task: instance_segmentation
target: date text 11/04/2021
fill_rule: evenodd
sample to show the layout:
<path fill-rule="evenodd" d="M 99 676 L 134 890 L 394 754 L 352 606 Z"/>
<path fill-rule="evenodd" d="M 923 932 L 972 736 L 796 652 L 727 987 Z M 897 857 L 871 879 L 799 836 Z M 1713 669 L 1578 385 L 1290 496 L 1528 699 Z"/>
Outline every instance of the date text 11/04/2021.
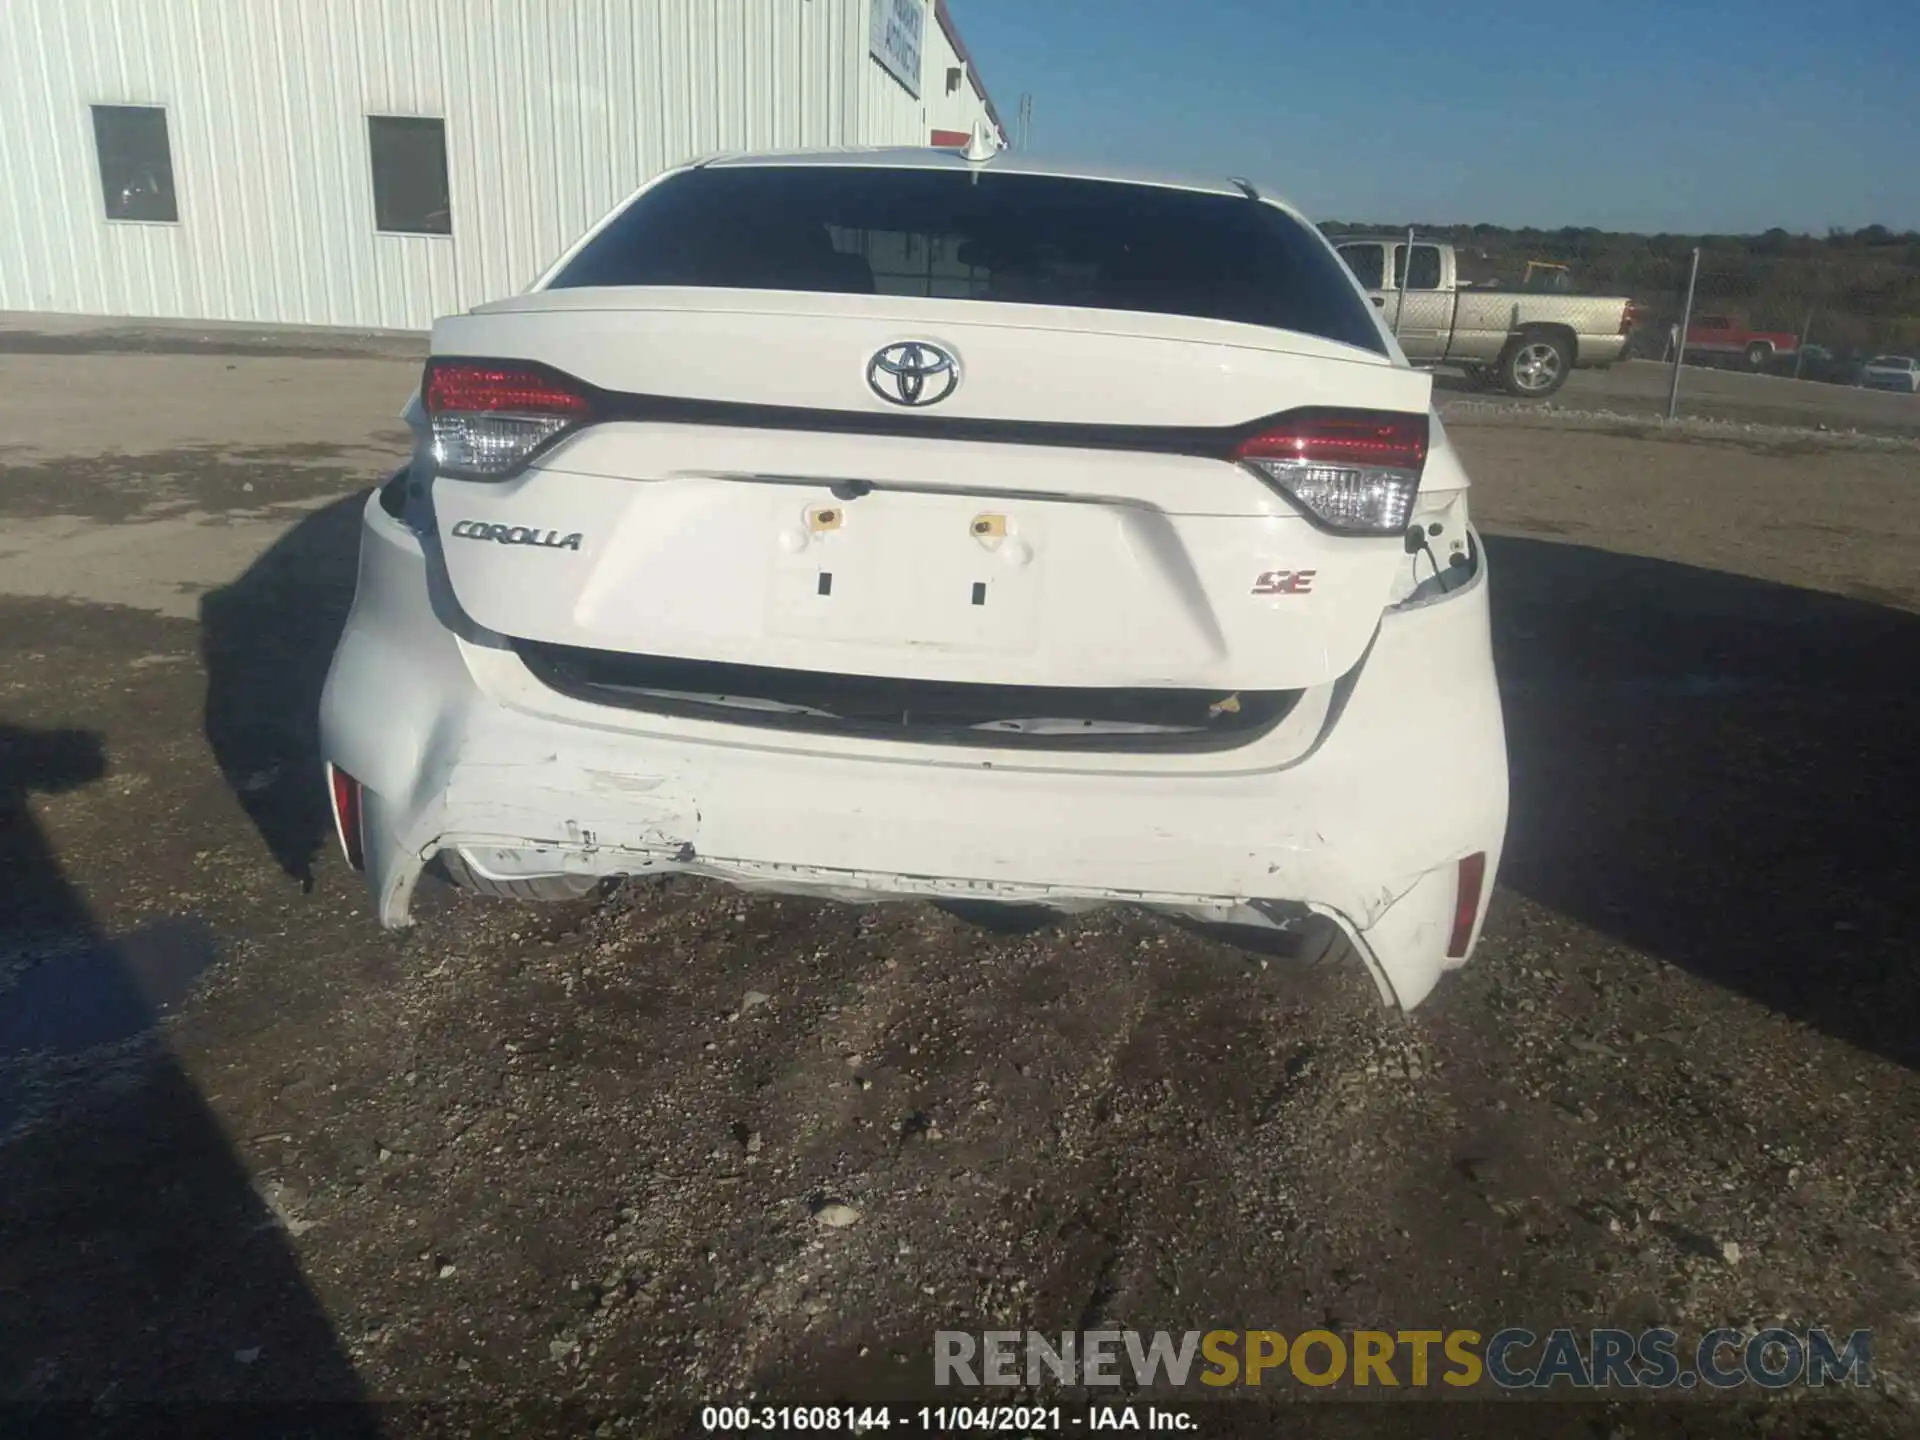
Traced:
<path fill-rule="evenodd" d="M 1414 1389 L 1433 1384 L 1501 1393 L 1564 1387 L 1577 1391 L 1659 1390 L 1860 1386 L 1872 1384 L 1872 1335 L 1866 1332 L 1713 1329 L 1687 1350 L 1672 1330 L 1554 1329 L 1543 1335 L 1510 1326 L 1485 1339 L 1477 1331 L 1354 1332 L 1350 1357 L 1347 1337 L 1319 1329 L 1289 1338 L 1279 1332 L 1107 1332 L 1045 1336 L 1037 1332 L 937 1333 L 934 1381 L 942 1386 L 1120 1385 L 1122 1360 L 1131 1362 L 1132 1380 L 1141 1388 L 1247 1387 L 1296 1382 L 1316 1387 L 1338 1384 L 1401 1386 L 1394 1360 L 1412 1356 L 1403 1373 Z M 1193 1411 L 1153 1404 L 1009 1405 L 953 1403 L 934 1406 L 818 1406 L 716 1405 L 703 1408 L 700 1421 L 707 1432 L 833 1431 L 860 1434 L 894 1430 L 934 1434 L 978 1431 L 1016 1433 L 1123 1430 L 1192 1431 L 1197 1425 Z"/>
<path fill-rule="evenodd" d="M 925 1434 L 998 1433 L 1017 1435 L 1079 1431 L 1149 1431 L 1163 1433 L 1193 1433 L 1200 1429 L 1198 1417 L 1188 1410 L 1154 1405 L 1100 1404 L 1085 1407 L 984 1405 L 886 1406 L 707 1406 L 700 1413 L 704 1431 L 784 1434 L 799 1431 L 834 1432 L 859 1435 L 900 1431 Z"/>

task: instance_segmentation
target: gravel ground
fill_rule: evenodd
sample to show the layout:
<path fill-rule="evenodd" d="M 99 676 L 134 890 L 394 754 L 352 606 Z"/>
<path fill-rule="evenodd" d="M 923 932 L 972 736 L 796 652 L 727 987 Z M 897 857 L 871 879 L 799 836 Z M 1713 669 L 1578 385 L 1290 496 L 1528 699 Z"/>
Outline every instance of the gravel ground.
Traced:
<path fill-rule="evenodd" d="M 1920 462 L 1911 450 L 1763 430 L 1654 432 L 1605 418 L 1454 412 L 1486 528 L 1515 781 L 1502 884 L 1477 959 L 1409 1019 L 1384 1010 L 1358 969 L 1301 965 L 1125 908 L 1032 928 L 917 905 L 868 909 L 742 896 L 700 881 L 633 885 L 567 908 L 518 907 L 436 889 L 406 936 L 382 935 L 333 851 L 313 774 L 312 705 L 351 587 L 357 488 L 378 478 L 414 361 L 402 353 L 117 354 L 105 344 L 0 356 L 0 1014 L 0 1400 L 437 1400 L 495 1427 L 530 1397 L 605 1398 L 640 1412 L 644 1433 L 673 1433 L 686 1404 L 740 1396 L 871 1400 L 928 1396 L 935 1329 L 1581 1327 L 1821 1325 L 1874 1330 L 1875 1386 L 1861 1393 L 1584 1407 L 1311 1405 L 1339 1433 L 1907 1435 L 1920 1428 L 1919 1010 L 1914 954 Z M 1297 1419 L 1293 1386 L 1218 1414 L 1213 1434 Z M 391 1411 L 388 1428 L 431 1428 L 424 1411 Z"/>

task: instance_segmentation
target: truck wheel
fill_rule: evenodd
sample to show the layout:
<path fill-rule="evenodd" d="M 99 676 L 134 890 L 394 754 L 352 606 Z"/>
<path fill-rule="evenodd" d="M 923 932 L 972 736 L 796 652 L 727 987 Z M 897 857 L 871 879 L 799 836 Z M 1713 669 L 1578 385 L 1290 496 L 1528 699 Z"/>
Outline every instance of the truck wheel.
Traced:
<path fill-rule="evenodd" d="M 592 894 L 600 882 L 593 877 L 572 875 L 548 876 L 518 880 L 491 880 L 475 875 L 457 851 L 443 851 L 436 857 L 439 867 L 451 883 L 461 889 L 498 898 L 537 902 L 560 902 L 580 899 Z"/>
<path fill-rule="evenodd" d="M 1509 342 L 1498 364 L 1500 383 L 1509 394 L 1522 399 L 1543 399 L 1553 394 L 1564 384 L 1572 366 L 1572 347 L 1564 337 L 1549 331 L 1529 331 Z"/>
<path fill-rule="evenodd" d="M 1746 347 L 1744 358 L 1747 366 L 1751 370 L 1758 371 L 1764 369 L 1771 359 L 1773 352 L 1772 347 L 1763 342 L 1753 342 Z"/>

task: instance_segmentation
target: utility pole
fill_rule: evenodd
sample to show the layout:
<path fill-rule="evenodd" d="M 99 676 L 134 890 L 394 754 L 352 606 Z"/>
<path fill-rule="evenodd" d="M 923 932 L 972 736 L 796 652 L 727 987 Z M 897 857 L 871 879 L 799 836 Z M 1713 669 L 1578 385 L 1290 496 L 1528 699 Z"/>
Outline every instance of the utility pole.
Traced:
<path fill-rule="evenodd" d="M 1700 249 L 1697 245 L 1692 251 L 1689 278 L 1674 356 L 1667 415 L 1669 422 L 1676 417 L 1681 368 L 1684 358 L 1700 258 Z"/>
<path fill-rule="evenodd" d="M 1409 227 L 1398 282 L 1399 289 L 1392 328 L 1392 332 L 1396 339 L 1399 335 L 1408 281 L 1410 277 L 1415 233 L 1414 227 Z"/>
<path fill-rule="evenodd" d="M 1031 92 L 1025 92 L 1020 95 L 1017 108 L 1017 122 L 1018 146 L 1023 151 L 1029 149 L 1033 98 Z"/>

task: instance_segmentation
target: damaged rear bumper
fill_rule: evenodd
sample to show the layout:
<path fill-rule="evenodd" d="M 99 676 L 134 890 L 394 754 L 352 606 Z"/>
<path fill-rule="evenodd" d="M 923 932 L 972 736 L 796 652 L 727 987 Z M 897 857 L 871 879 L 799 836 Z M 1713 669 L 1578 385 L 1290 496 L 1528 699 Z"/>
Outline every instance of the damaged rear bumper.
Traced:
<path fill-rule="evenodd" d="M 495 879 L 690 872 L 756 888 L 850 900 L 920 897 L 1036 903 L 1071 910 L 1119 900 L 1212 920 L 1260 924 L 1293 910 L 1323 914 L 1346 931 L 1388 1000 L 1410 1008 L 1471 951 L 1497 864 L 1508 809 L 1505 746 L 1489 641 L 1484 566 L 1453 593 L 1387 614 L 1359 670 L 1271 736 L 1203 760 L 1134 757 L 1120 763 L 904 744 L 769 735 L 747 727 L 606 710 L 544 691 L 507 647 L 464 620 L 416 535 L 369 500 L 357 594 L 322 697 L 323 756 L 361 781 L 365 867 L 382 924 L 404 926 L 414 885 L 434 853 L 457 848 L 471 869 Z M 1465 922 L 1458 913 L 1460 860 L 1484 854 L 1486 879 Z"/>

